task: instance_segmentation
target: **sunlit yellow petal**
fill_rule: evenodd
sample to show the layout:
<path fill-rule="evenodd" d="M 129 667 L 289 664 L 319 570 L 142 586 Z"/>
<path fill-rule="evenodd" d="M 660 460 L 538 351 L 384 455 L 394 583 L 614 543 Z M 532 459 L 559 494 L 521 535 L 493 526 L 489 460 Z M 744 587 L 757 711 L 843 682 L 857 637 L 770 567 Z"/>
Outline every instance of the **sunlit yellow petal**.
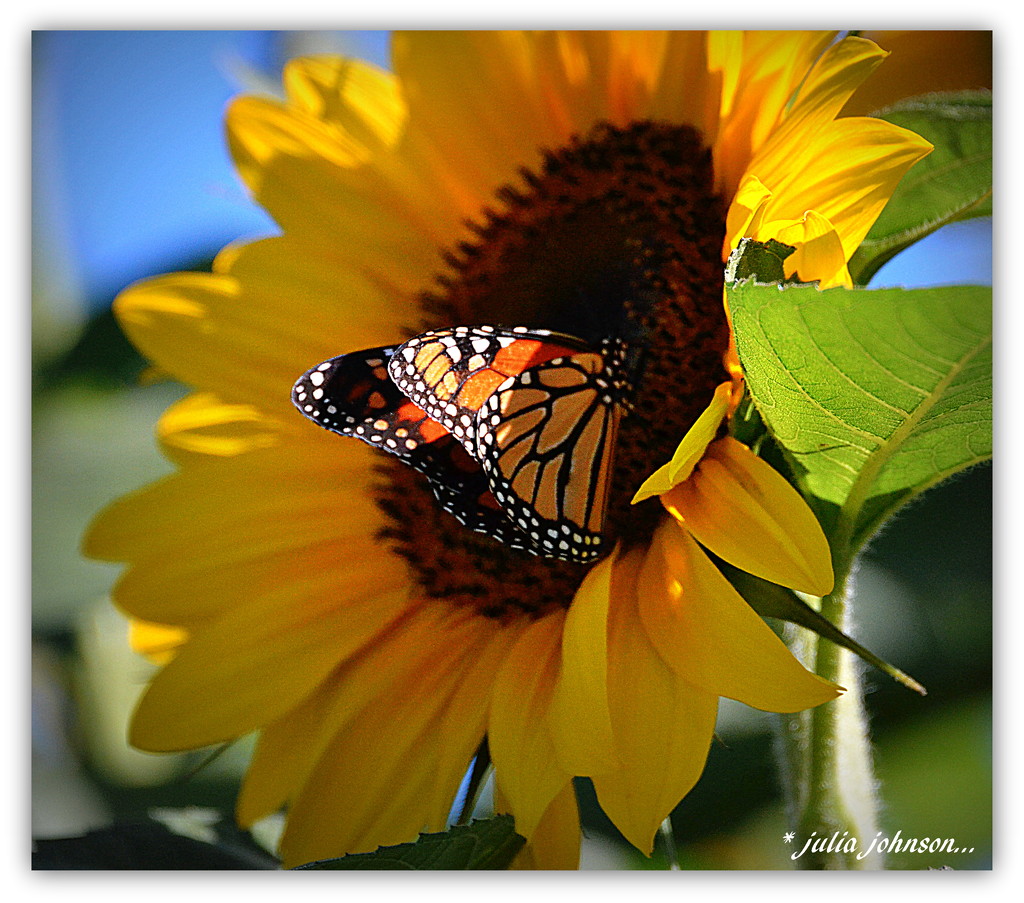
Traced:
<path fill-rule="evenodd" d="M 283 72 L 283 81 L 288 98 L 296 106 L 316 119 L 334 126 L 371 152 L 380 153 L 395 146 L 406 122 L 407 116 L 398 81 L 389 73 L 363 61 L 325 56 L 288 61 Z"/>
<path fill-rule="evenodd" d="M 194 393 L 169 408 L 161 418 L 156 433 L 166 455 L 180 464 L 189 455 L 228 457 L 257 449 L 273 446 L 278 440 L 280 422 L 268 417 L 252 405 L 226 404 L 211 393 Z"/>
<path fill-rule="evenodd" d="M 637 551 L 621 558 L 616 569 L 613 584 L 616 600 L 609 624 L 609 694 L 615 743 L 622 767 L 615 771 L 592 778 L 602 807 L 626 838 L 645 854 L 650 855 L 659 826 L 700 777 L 712 739 L 718 703 L 717 696 L 689 684 L 667 666 L 649 640 L 640 619 L 636 594 L 648 588 L 637 584 L 643 553 Z"/>
<path fill-rule="evenodd" d="M 772 196 L 771 192 L 753 173 L 746 173 L 728 211 L 726 222 L 726 234 L 723 253 L 727 254 L 736 248 L 742 238 L 760 235 L 760 224 L 766 204 Z"/>
<path fill-rule="evenodd" d="M 496 679 L 488 730 L 490 752 L 512 812 L 516 815 L 516 830 L 529 840 L 552 800 L 571 776 L 557 767 L 555 749 L 548 727 L 548 713 L 559 667 L 564 614 L 560 612 L 536 621 L 520 638 L 509 654 Z"/>
<path fill-rule="evenodd" d="M 812 65 L 832 38 L 834 33 L 799 31 L 786 32 L 767 31 L 763 32 L 712 32 L 708 41 L 712 49 L 712 65 L 723 74 L 720 121 L 717 134 L 710 135 L 716 167 L 716 182 L 727 196 L 735 192 L 752 158 L 782 121 L 788 105 Z"/>
<path fill-rule="evenodd" d="M 680 524 L 670 518 L 659 528 L 640 572 L 639 604 L 641 617 L 651 642 L 671 668 L 684 679 L 710 694 L 725 696 L 768 711 L 789 712 L 817 705 L 836 697 L 838 689 L 805 669 L 731 586 Z"/>
<path fill-rule="evenodd" d="M 560 764 L 568 774 L 593 775 L 615 768 L 615 755 L 612 747 L 607 682 L 607 627 L 614 556 L 605 559 L 591 569 L 578 590 L 565 619 L 560 672 L 549 709 L 549 725 Z"/>
<path fill-rule="evenodd" d="M 839 235 L 828 219 L 814 210 L 808 210 L 800 221 L 786 225 L 764 224 L 764 231 L 772 233 L 778 241 L 797 249 L 783 261 L 786 278 L 797 276 L 801 281 L 808 282 L 818 281 L 822 289 L 843 285 L 852 289 L 852 282 L 846 264 L 846 255 Z"/>
<path fill-rule="evenodd" d="M 683 438 L 670 462 L 660 468 L 643 483 L 632 500 L 633 504 L 667 491 L 673 486 L 687 479 L 701 458 L 708 445 L 715 437 L 727 412 L 732 394 L 732 383 L 723 383 L 718 386 L 709 406 Z"/>
<path fill-rule="evenodd" d="M 788 164 L 780 158 L 780 148 L 794 145 L 797 135 L 811 136 L 833 120 L 853 93 L 883 61 L 887 54 L 872 42 L 856 37 L 848 37 L 829 46 L 822 54 L 800 86 L 795 98 L 786 111 L 781 123 L 753 156 L 749 168 L 774 190 L 778 175 Z M 768 164 L 772 160 L 776 161 L 774 167 Z"/>
<path fill-rule="evenodd" d="M 189 636 L 182 628 L 133 619 L 129 621 L 129 640 L 133 650 L 160 664 L 164 664 L 170 660 L 177 649 L 183 645 Z"/>
<path fill-rule="evenodd" d="M 914 163 L 931 151 L 931 145 L 913 133 L 879 120 L 844 119 L 832 123 L 818 131 L 814 137 L 790 146 L 780 146 L 777 160 L 767 162 L 779 173 L 773 177 L 755 162 L 750 169 L 772 189 L 772 197 L 763 216 L 765 223 L 775 220 L 801 220 L 807 210 L 813 209 L 831 223 L 842 241 L 844 254 L 848 259 L 867 233 L 901 178 Z M 754 237 L 761 241 L 776 237 L 765 224 Z"/>
<path fill-rule="evenodd" d="M 817 520 L 799 493 L 774 469 L 733 438 L 724 437 L 711 445 L 692 477 L 661 498 L 666 507 L 681 519 L 692 535 L 715 554 L 739 568 L 773 582 L 813 595 L 825 595 L 833 588 L 833 576 L 828 543 Z"/>

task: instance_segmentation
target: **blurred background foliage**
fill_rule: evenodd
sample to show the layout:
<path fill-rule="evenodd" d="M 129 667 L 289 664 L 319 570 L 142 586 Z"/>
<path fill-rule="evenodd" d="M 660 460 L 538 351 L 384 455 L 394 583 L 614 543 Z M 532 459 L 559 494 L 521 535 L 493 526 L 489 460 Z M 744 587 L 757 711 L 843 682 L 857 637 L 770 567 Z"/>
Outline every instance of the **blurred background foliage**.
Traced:
<path fill-rule="evenodd" d="M 171 470 L 157 451 L 152 431 L 161 411 L 186 391 L 174 383 L 140 383 L 145 364 L 116 328 L 109 306 L 118 289 L 139 278 L 170 270 L 206 270 L 215 252 L 230 240 L 274 232 L 273 222 L 249 202 L 233 173 L 223 140 L 222 113 L 228 98 L 241 91 L 276 91 L 282 64 L 290 56 L 333 49 L 388 65 L 386 32 L 35 32 L 33 56 L 32 765 L 33 834 L 40 837 L 67 836 L 150 811 L 193 808 L 188 830 L 203 832 L 207 809 L 230 813 L 249 748 L 242 742 L 196 771 L 204 756 L 155 756 L 131 750 L 124 740 L 126 722 L 150 668 L 127 649 L 125 623 L 106 596 L 119 568 L 85 560 L 78 551 L 83 529 L 103 504 Z M 930 694 L 919 697 L 874 671 L 867 674 L 869 708 L 883 799 L 883 830 L 908 836 L 953 837 L 975 853 L 956 857 L 907 853 L 890 857 L 890 868 L 990 868 L 992 841 L 992 469 L 986 465 L 938 486 L 891 521 L 870 547 L 857 573 L 856 639 L 924 683 Z M 725 701 L 707 771 L 672 817 L 684 867 L 698 869 L 788 868 L 791 849 L 781 842 L 786 823 L 774 769 L 770 716 Z M 991 220 L 949 226 L 885 265 L 872 285 L 991 283 Z M 660 868 L 664 859 L 646 860 L 625 844 L 597 807 L 591 786 L 579 783 L 586 831 L 584 867 Z M 268 844 L 278 827 L 272 819 L 259 830 Z"/>

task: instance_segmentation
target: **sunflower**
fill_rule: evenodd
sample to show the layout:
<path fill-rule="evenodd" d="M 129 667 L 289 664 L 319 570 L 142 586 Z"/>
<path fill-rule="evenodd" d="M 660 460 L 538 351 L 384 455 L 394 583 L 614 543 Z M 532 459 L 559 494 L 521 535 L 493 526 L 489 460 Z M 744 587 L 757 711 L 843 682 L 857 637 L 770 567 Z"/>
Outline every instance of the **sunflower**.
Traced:
<path fill-rule="evenodd" d="M 825 33 L 421 33 L 395 35 L 392 74 L 355 60 L 321 57 L 294 60 L 284 71 L 285 98 L 243 97 L 226 114 L 230 145 L 244 183 L 280 225 L 281 235 L 224 249 L 209 274 L 175 273 L 134 285 L 116 299 L 116 316 L 131 339 L 161 370 L 195 389 L 161 417 L 158 437 L 177 472 L 111 505 L 93 524 L 84 545 L 89 556 L 128 563 L 113 596 L 136 622 L 135 645 L 166 660 L 135 712 L 130 739 L 147 751 L 185 750 L 258 734 L 236 809 L 242 826 L 287 808 L 280 850 L 285 866 L 399 842 L 444 826 L 464 773 L 486 736 L 494 765 L 496 805 L 529 841 L 520 866 L 576 868 L 580 842 L 573 776 L 591 777 L 602 807 L 631 844 L 650 854 L 658 827 L 702 773 L 722 695 L 768 711 L 789 712 L 828 702 L 840 691 L 806 670 L 736 593 L 704 550 L 768 580 L 819 596 L 833 586 L 828 546 L 811 512 L 784 479 L 724 430 L 741 381 L 723 298 L 723 260 L 744 236 L 795 245 L 786 274 L 825 286 L 849 284 L 847 263 L 904 172 L 930 148 L 921 138 L 879 120 L 835 117 L 886 54 L 868 40 Z M 293 411 L 289 390 L 298 375 L 321 360 L 446 325 L 488 323 L 552 328 L 590 340 L 632 329 L 645 335 L 646 356 L 631 415 L 621 422 L 606 521 L 610 553 L 591 566 L 534 557 L 467 530 L 439 508 L 421 476 L 367 447 L 315 428 Z"/>

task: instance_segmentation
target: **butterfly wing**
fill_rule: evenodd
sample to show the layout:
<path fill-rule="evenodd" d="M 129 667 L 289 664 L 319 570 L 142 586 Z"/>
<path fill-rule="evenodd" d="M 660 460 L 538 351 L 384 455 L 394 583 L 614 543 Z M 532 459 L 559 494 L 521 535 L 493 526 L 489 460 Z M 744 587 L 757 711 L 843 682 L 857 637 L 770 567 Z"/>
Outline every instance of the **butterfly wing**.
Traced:
<path fill-rule="evenodd" d="M 292 401 L 302 414 L 320 426 L 341 435 L 360 439 L 397 457 L 413 468 L 429 476 L 443 466 L 445 455 L 443 441 L 448 433 L 401 393 L 388 377 L 387 362 L 394 352 L 395 347 L 381 347 L 335 357 L 306 372 L 295 384 L 292 391 Z"/>
<path fill-rule="evenodd" d="M 611 468 L 620 411 L 614 386 L 601 353 L 589 352 L 548 360 L 504 381 L 493 392 L 477 416 L 477 454 L 498 503 L 539 554 L 579 562 L 594 561 L 601 553 L 601 532 L 610 484 Z"/>
<path fill-rule="evenodd" d="M 528 545 L 502 513 L 490 490 L 488 480 L 480 465 L 448 431 L 402 394 L 388 375 L 387 364 L 395 351 L 395 347 L 381 347 L 335 357 L 306 372 L 293 386 L 292 401 L 302 414 L 322 427 L 343 436 L 359 439 L 396 457 L 428 478 L 431 488 L 442 507 L 470 529 L 487 534 L 514 548 L 525 549 Z"/>
<path fill-rule="evenodd" d="M 581 351 L 586 348 L 579 340 L 567 335 L 522 327 L 507 329 L 489 326 L 475 327 L 460 326 L 449 329 L 429 331 L 402 344 L 390 358 L 388 368 L 393 381 L 400 391 L 456 437 L 471 455 L 477 455 L 476 416 L 497 388 L 510 377 L 518 375 L 544 361 Z"/>

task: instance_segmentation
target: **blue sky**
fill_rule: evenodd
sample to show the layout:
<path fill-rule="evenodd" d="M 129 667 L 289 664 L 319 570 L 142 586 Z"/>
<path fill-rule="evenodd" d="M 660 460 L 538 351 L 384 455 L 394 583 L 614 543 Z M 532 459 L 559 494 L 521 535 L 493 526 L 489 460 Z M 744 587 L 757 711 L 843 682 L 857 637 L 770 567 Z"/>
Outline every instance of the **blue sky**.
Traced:
<path fill-rule="evenodd" d="M 49 240 L 59 245 L 83 295 L 90 304 L 106 304 L 118 289 L 135 279 L 209 255 L 236 237 L 270 232 L 274 225 L 246 196 L 233 171 L 223 137 L 223 113 L 229 98 L 249 88 L 254 74 L 278 82 L 282 62 L 295 47 L 341 47 L 386 65 L 386 32 L 311 35 L 303 46 L 302 34 L 267 31 L 53 31 L 33 34 L 33 122 L 34 204 L 37 230 L 45 229 Z"/>
<path fill-rule="evenodd" d="M 192 263 L 236 238 L 273 232 L 273 223 L 246 197 L 232 169 L 223 138 L 223 110 L 230 97 L 251 87 L 253 76 L 277 81 L 283 60 L 298 50 L 340 48 L 387 65 L 386 32 L 306 33 L 263 31 L 52 31 L 33 34 L 33 134 L 35 226 L 59 252 L 85 305 L 106 305 L 117 290 L 137 278 Z M 876 280 L 883 285 L 991 281 L 990 221 L 961 224 L 924 242 L 888 265 Z"/>

